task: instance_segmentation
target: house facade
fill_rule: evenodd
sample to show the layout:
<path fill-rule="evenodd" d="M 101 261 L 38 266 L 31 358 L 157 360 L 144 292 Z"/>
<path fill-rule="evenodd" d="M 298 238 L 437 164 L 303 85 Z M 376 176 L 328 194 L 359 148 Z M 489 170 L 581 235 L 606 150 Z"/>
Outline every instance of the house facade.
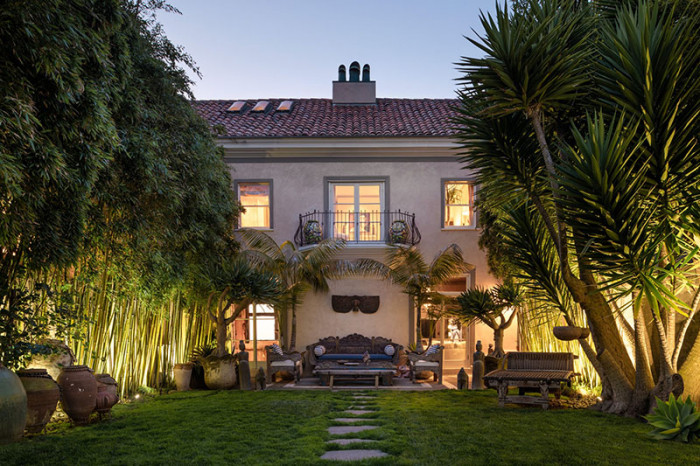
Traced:
<path fill-rule="evenodd" d="M 218 138 L 233 179 L 233 188 L 246 211 L 241 217 L 239 227 L 264 230 L 279 243 L 289 240 L 301 248 L 311 248 L 320 238 L 333 237 L 346 239 L 347 245 L 340 257 L 384 260 L 391 243 L 415 244 L 429 262 L 438 251 L 455 242 L 473 270 L 443 286 L 443 293 L 455 295 L 472 286 L 491 287 L 498 282 L 488 274 L 485 253 L 478 248 L 479 233 L 474 201 L 478 191 L 471 173 L 459 164 L 450 121 L 456 99 L 414 99 L 376 98 L 376 83 L 371 81 L 368 64 L 361 70 L 356 61 L 347 70 L 341 65 L 330 99 L 280 99 L 196 101 L 196 109 L 221 134 Z M 408 297 L 399 286 L 375 279 L 354 278 L 331 282 L 330 293 L 308 293 L 297 313 L 297 350 L 326 337 L 353 333 L 390 338 L 403 345 L 414 343 L 416 322 Z M 435 340 L 450 343 L 455 361 L 468 364 L 477 339 L 482 340 L 485 349 L 493 339 L 492 331 L 483 325 L 460 329 L 447 320 L 431 321 L 425 311 L 424 336 L 432 332 Z M 255 306 L 255 325 L 250 311 L 247 322 L 236 327 L 237 336 L 264 344 L 276 337 L 273 313 L 263 306 Z M 378 297 L 377 309 L 340 309 L 355 297 Z M 515 325 L 506 338 L 506 349 L 516 350 L 517 343 Z"/>

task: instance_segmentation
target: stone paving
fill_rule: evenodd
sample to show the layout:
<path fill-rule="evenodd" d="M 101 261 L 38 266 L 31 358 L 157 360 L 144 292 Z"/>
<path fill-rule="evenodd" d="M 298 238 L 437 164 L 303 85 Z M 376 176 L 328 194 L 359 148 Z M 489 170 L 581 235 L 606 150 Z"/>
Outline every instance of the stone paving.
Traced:
<path fill-rule="evenodd" d="M 337 445 L 355 445 L 359 447 L 366 445 L 371 448 L 362 448 L 338 450 L 328 450 L 320 459 L 339 461 L 357 461 L 372 458 L 377 458 L 389 456 L 387 453 L 377 449 L 372 449 L 371 446 L 377 440 L 354 438 L 338 438 L 327 441 L 328 444 Z M 332 420 L 335 422 L 353 424 L 345 426 L 334 426 L 328 427 L 328 432 L 332 435 L 341 435 L 371 430 L 379 428 L 381 426 L 373 425 L 377 418 L 369 418 L 357 417 L 351 418 L 339 417 Z M 359 395 L 353 395 L 353 406 L 346 410 L 338 412 L 341 414 L 350 414 L 358 416 L 377 413 L 380 411 L 371 409 L 365 404 L 370 400 L 375 399 L 376 395 Z M 357 425 L 361 422 L 365 423 L 362 425 Z"/>

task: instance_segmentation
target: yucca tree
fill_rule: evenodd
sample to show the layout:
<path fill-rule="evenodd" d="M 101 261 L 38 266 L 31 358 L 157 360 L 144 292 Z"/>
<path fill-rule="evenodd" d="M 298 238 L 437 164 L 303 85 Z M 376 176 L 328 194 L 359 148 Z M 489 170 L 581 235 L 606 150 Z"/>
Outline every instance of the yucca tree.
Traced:
<path fill-rule="evenodd" d="M 570 320 L 580 306 L 591 329 L 594 349 L 582 340 L 581 345 L 603 379 L 603 410 L 642 414 L 652 405 L 654 393 L 663 397 L 681 389 L 679 373 L 691 395 L 700 396 L 700 342 L 689 330 L 700 305 L 700 283 L 697 272 L 700 145 L 700 44 L 696 33 L 700 16 L 698 9 L 672 10 L 670 2 L 616 2 L 520 1 L 514 13 L 497 6 L 495 16 L 482 16 L 485 35 L 476 42 L 487 55 L 483 58 L 463 58 L 460 67 L 464 74 L 462 95 L 461 137 L 466 165 L 477 171 L 481 197 L 510 252 L 520 278 Z M 634 323 L 621 319 L 617 302 L 629 298 L 634 312 Z M 635 345 L 629 352 L 623 340 L 629 337 Z M 681 323 L 676 321 L 679 311 L 687 316 Z"/>
<path fill-rule="evenodd" d="M 324 292 L 329 290 L 328 279 L 336 279 L 350 275 L 372 274 L 376 267 L 371 260 L 360 263 L 336 258 L 337 253 L 345 247 L 345 240 L 327 238 L 311 248 L 299 249 L 290 240 L 278 245 L 273 238 L 263 232 L 255 230 L 239 230 L 240 236 L 247 249 L 243 251 L 244 257 L 279 277 L 283 292 L 276 301 L 275 307 L 280 329 L 280 336 L 285 337 L 286 317 L 291 310 L 291 333 L 288 343 L 288 348 L 294 350 L 296 345 L 297 309 L 308 291 Z"/>
<path fill-rule="evenodd" d="M 421 332 L 422 306 L 430 302 L 437 286 L 462 273 L 472 268 L 464 262 L 461 249 L 456 244 L 452 244 L 437 253 L 429 264 L 418 248 L 413 246 L 407 248 L 399 246 L 394 247 L 388 252 L 386 269 L 379 266 L 375 269 L 382 275 L 403 288 L 404 292 L 411 298 L 416 318 L 416 346 L 420 350 L 422 337 Z"/>
<path fill-rule="evenodd" d="M 452 314 L 464 323 L 468 324 L 476 320 L 484 323 L 494 331 L 494 356 L 500 358 L 504 357 L 503 338 L 505 330 L 511 326 L 523 302 L 523 295 L 520 287 L 511 282 L 507 282 L 489 289 L 478 287 L 463 292 L 457 299 L 459 307 L 453 310 Z M 511 309 L 510 317 L 505 317 L 505 311 Z"/>
<path fill-rule="evenodd" d="M 224 262 L 215 275 L 215 290 L 210 291 L 205 309 L 209 318 L 216 324 L 216 339 L 217 347 L 214 355 L 220 358 L 226 355 L 227 330 L 231 323 L 252 303 L 269 303 L 275 301 L 284 291 L 278 277 L 271 272 L 259 269 L 244 258 L 240 256 L 233 260 Z M 212 304 L 216 298 L 215 306 L 212 310 Z M 232 308 L 231 314 L 227 316 L 228 310 Z"/>

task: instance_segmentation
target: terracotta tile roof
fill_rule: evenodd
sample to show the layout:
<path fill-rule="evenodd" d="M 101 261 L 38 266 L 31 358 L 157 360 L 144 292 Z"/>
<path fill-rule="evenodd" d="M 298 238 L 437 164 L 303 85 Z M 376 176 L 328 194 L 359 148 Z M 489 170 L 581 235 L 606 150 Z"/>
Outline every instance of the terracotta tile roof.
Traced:
<path fill-rule="evenodd" d="M 193 102 L 195 109 L 213 126 L 220 125 L 223 129 L 222 137 L 248 138 L 283 137 L 401 137 L 450 136 L 455 133 L 449 120 L 455 112 L 450 108 L 457 103 L 456 99 L 386 99 L 377 99 L 377 105 L 333 105 L 331 99 L 267 99 L 270 103 L 267 111 L 262 113 L 254 113 L 250 111 L 259 100 L 248 100 L 241 113 L 226 112 L 235 100 L 202 100 Z M 277 112 L 277 108 L 283 100 L 293 101 L 291 111 Z"/>

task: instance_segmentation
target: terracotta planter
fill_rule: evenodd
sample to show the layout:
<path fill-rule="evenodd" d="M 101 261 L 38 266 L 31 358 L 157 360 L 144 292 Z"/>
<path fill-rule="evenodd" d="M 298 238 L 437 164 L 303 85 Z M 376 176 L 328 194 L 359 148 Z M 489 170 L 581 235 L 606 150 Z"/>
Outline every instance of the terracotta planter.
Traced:
<path fill-rule="evenodd" d="M 97 383 L 95 377 L 90 369 L 84 365 L 65 367 L 58 378 L 58 383 L 61 389 L 61 401 L 63 409 L 75 424 L 79 425 L 83 425 L 87 424 L 90 414 L 96 409 Z"/>
<path fill-rule="evenodd" d="M 208 388 L 213 390 L 232 389 L 236 382 L 236 372 L 235 359 L 231 356 L 227 356 L 219 358 L 210 355 L 204 362 L 204 368 L 205 382 Z"/>
<path fill-rule="evenodd" d="M 29 433 L 37 433 L 41 432 L 50 419 L 55 410 L 60 397 L 60 390 L 58 385 L 47 372 L 45 369 L 28 369 L 18 371 L 18 375 L 24 387 L 27 394 L 27 421 L 26 428 Z"/>
<path fill-rule="evenodd" d="M 190 385 L 194 364 L 189 362 L 187 363 L 176 364 L 174 367 L 174 377 L 176 385 L 178 391 L 187 391 L 190 389 Z"/>
<path fill-rule="evenodd" d="M 12 442 L 18 440 L 22 437 L 27 419 L 27 395 L 23 385 L 19 377 L 0 363 L 0 444 Z"/>
<path fill-rule="evenodd" d="M 114 405 L 118 403 L 119 399 L 118 392 L 118 383 L 108 374 L 99 374 L 95 376 L 97 387 L 97 393 L 95 410 L 101 414 L 105 414 L 109 412 Z"/>
<path fill-rule="evenodd" d="M 565 341 L 570 341 L 585 338 L 587 338 L 591 331 L 587 328 L 583 328 L 572 326 L 557 326 L 553 328 L 554 336 L 559 339 Z"/>

